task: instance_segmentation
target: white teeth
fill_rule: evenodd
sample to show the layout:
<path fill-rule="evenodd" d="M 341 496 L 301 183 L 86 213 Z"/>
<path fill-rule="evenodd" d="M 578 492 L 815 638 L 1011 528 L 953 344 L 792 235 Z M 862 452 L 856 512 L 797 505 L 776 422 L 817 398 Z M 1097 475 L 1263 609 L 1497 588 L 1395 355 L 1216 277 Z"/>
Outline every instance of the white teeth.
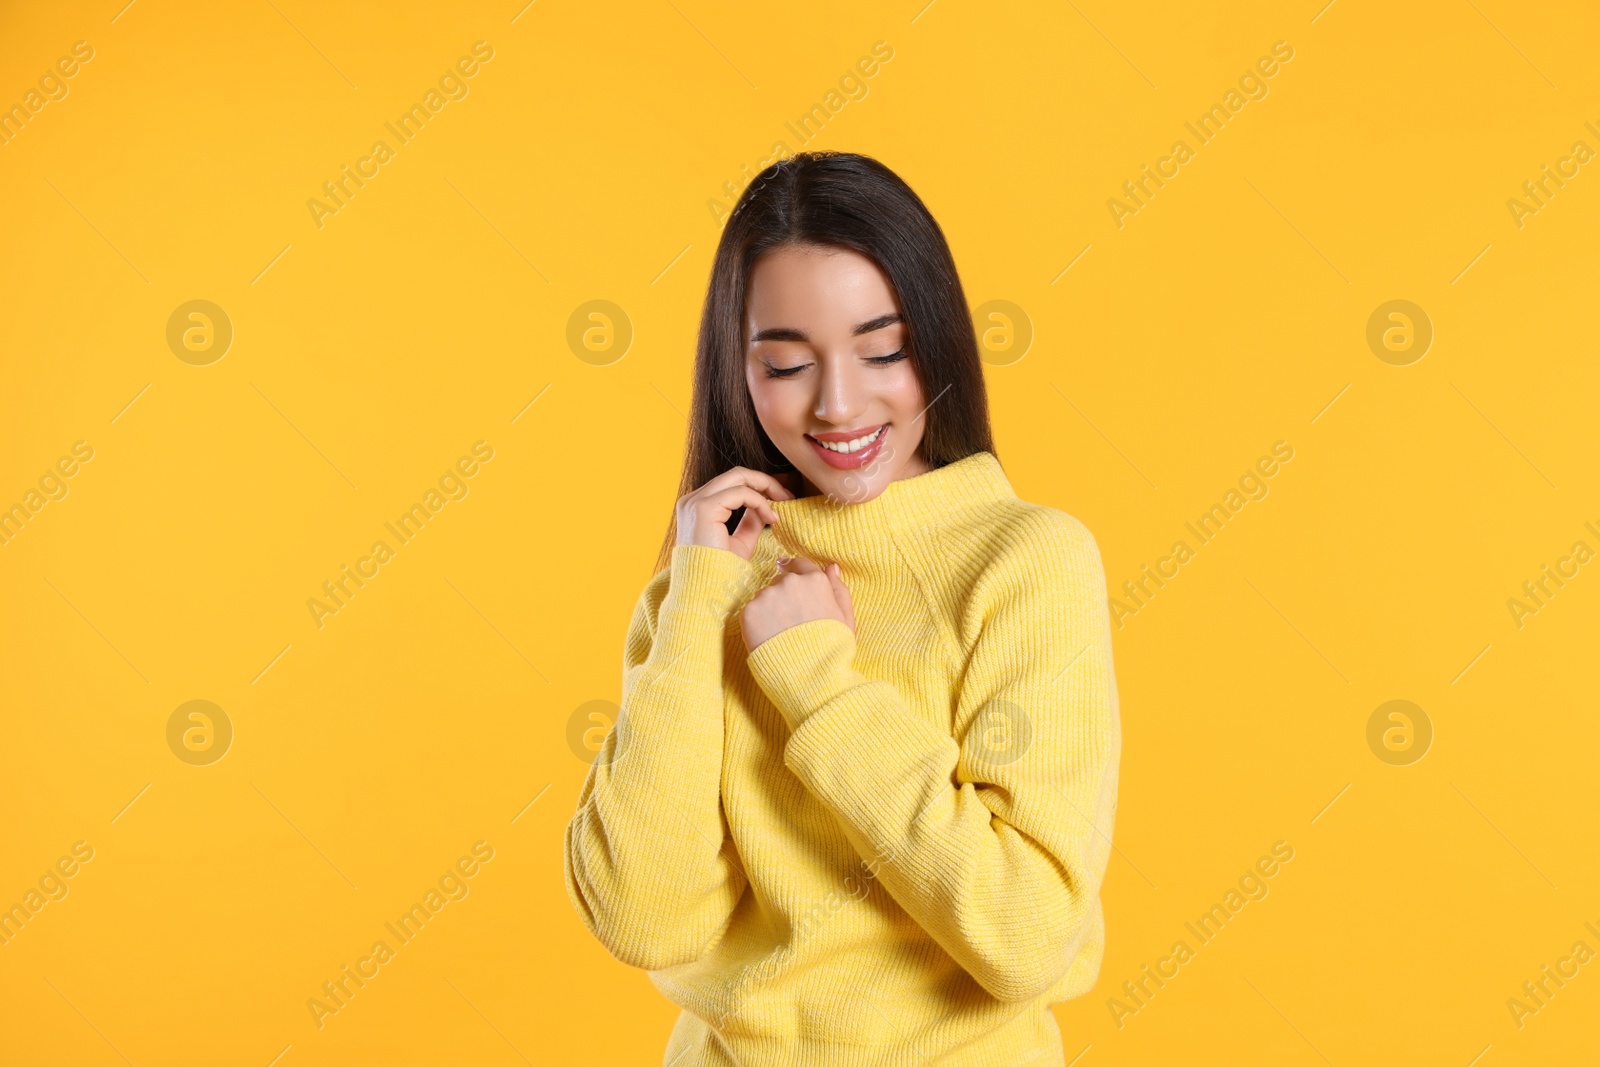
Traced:
<path fill-rule="evenodd" d="M 817 443 L 826 449 L 841 453 L 851 453 L 869 445 L 879 437 L 888 428 L 886 423 L 876 431 L 866 436 L 846 442 L 838 442 L 818 441 Z"/>

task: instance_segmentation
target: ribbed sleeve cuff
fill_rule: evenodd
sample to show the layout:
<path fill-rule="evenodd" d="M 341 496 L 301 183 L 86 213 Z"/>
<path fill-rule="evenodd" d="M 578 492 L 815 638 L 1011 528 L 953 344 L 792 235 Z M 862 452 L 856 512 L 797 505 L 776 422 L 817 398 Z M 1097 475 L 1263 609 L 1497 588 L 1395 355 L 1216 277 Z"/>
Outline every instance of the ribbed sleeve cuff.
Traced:
<path fill-rule="evenodd" d="M 726 619 L 729 610 L 743 598 L 754 578 L 754 566 L 731 550 L 699 545 L 677 545 L 672 550 L 669 586 L 658 615 L 658 628 L 665 629 L 665 623 L 687 616 L 697 620 L 714 619 L 720 622 Z"/>
<path fill-rule="evenodd" d="M 810 715 L 830 700 L 865 680 L 853 667 L 855 635 L 846 624 L 833 618 L 811 620 L 785 629 L 764 641 L 748 654 L 747 664 L 752 676 L 789 723 L 791 730 L 797 730 Z"/>

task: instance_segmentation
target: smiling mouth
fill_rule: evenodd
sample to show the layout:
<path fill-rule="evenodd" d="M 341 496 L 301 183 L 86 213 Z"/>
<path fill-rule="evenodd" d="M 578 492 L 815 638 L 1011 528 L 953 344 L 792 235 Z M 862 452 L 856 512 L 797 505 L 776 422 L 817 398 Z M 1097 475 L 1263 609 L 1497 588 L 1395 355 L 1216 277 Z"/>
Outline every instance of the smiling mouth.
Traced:
<path fill-rule="evenodd" d="M 809 434 L 804 435 L 808 442 L 824 462 L 837 469 L 851 469 L 864 466 L 878 453 L 889 431 L 889 424 L 885 423 L 852 439 L 822 441 Z M 838 436 L 836 431 L 828 436 Z"/>

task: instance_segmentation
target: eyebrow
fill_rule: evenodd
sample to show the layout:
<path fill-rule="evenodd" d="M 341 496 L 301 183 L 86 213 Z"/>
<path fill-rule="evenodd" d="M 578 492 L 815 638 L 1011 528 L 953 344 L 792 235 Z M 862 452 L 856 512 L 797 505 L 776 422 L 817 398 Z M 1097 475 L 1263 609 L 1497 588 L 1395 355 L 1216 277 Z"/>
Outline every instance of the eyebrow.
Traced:
<path fill-rule="evenodd" d="M 751 344 L 769 340 L 809 342 L 809 338 L 803 331 L 788 327 L 769 327 L 756 333 L 751 340 Z M 900 313 L 889 313 L 854 326 L 852 336 L 860 336 L 904 321 Z"/>

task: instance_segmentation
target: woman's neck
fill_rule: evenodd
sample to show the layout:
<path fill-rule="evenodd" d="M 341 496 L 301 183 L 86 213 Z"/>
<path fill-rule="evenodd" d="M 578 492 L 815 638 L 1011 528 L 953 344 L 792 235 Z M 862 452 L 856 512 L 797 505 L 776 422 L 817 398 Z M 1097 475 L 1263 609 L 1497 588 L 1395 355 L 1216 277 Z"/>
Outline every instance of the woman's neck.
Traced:
<path fill-rule="evenodd" d="M 844 501 L 822 493 L 772 503 L 779 521 L 765 529 L 763 538 L 771 537 L 775 554 L 801 554 L 860 566 L 871 560 L 891 563 L 905 547 L 920 543 L 928 554 L 940 554 L 940 539 L 956 527 L 971 529 L 971 512 L 1004 505 L 1016 497 L 994 454 L 984 450 L 925 473 L 890 482 L 868 500 Z"/>

